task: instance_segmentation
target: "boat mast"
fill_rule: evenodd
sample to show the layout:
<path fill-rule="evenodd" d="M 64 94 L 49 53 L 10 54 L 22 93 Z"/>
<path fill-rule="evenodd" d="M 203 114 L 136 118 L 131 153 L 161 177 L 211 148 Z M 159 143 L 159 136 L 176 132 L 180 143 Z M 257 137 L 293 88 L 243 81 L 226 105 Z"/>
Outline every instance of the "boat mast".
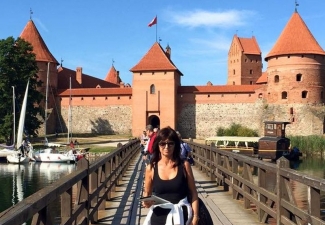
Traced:
<path fill-rule="evenodd" d="M 70 143 L 70 139 L 71 125 L 71 75 L 70 78 L 70 83 L 69 87 L 70 91 L 69 100 L 68 117 L 68 137 L 67 141 L 68 145 Z"/>
<path fill-rule="evenodd" d="M 14 86 L 12 86 L 13 92 L 13 143 L 15 147 L 16 137 L 15 132 L 16 128 L 15 113 L 15 90 Z"/>
<path fill-rule="evenodd" d="M 47 69 L 47 73 L 46 88 L 46 92 L 45 107 L 45 119 L 44 132 L 45 144 L 47 144 L 47 121 L 48 117 L 47 113 L 48 103 L 48 91 L 49 75 L 49 70 L 50 62 L 48 62 Z"/>

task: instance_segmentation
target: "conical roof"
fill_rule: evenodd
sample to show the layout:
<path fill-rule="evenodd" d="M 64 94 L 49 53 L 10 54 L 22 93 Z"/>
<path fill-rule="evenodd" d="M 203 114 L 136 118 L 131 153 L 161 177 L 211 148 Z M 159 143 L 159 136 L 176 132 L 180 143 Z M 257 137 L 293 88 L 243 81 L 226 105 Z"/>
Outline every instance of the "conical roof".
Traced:
<path fill-rule="evenodd" d="M 33 47 L 33 51 L 36 56 L 36 61 L 40 61 L 56 63 L 58 65 L 57 61 L 51 53 L 45 43 L 38 31 L 33 21 L 30 19 L 19 37 L 30 43 Z"/>
<path fill-rule="evenodd" d="M 138 63 L 130 70 L 131 72 L 150 71 L 165 71 L 163 70 L 170 71 L 178 71 L 182 76 L 182 74 L 177 68 L 167 55 L 161 46 L 158 42 L 155 42 L 151 48 L 150 49 Z"/>
<path fill-rule="evenodd" d="M 294 12 L 281 34 L 277 41 L 271 50 L 266 57 L 265 60 L 273 56 L 276 56 L 292 54 L 314 54 L 325 55 L 325 53 L 321 46 L 318 43 L 299 14 L 298 12 Z"/>
<path fill-rule="evenodd" d="M 105 81 L 110 82 L 116 84 L 118 84 L 123 81 L 120 79 L 118 71 L 117 71 L 113 65 L 112 66 L 109 71 L 107 75 L 106 76 Z"/>

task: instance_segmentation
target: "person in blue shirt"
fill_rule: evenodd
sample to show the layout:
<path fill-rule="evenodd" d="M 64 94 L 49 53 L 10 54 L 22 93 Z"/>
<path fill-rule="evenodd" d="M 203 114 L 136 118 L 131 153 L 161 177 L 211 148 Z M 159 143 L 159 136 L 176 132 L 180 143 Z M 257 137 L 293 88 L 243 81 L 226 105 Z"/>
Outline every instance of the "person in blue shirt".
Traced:
<path fill-rule="evenodd" d="M 181 154 L 181 159 L 184 160 L 189 160 L 187 159 L 191 158 L 191 154 L 192 150 L 188 144 L 183 141 L 182 142 L 182 138 L 181 135 L 179 131 L 176 131 L 177 134 L 180 140 Z M 192 164 L 192 162 L 189 163 Z"/>

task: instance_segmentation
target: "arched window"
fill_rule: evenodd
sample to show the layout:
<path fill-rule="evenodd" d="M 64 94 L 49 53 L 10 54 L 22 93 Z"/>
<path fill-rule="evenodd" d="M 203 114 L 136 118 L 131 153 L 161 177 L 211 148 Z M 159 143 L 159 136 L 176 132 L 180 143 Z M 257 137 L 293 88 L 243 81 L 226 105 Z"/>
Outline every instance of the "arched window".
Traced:
<path fill-rule="evenodd" d="M 302 98 L 307 98 L 308 91 L 302 91 Z"/>
<path fill-rule="evenodd" d="M 287 92 L 283 91 L 282 94 L 282 99 L 287 99 Z"/>
<path fill-rule="evenodd" d="M 300 73 L 296 75 L 296 81 L 302 81 L 302 73 L 301 75 Z"/>
<path fill-rule="evenodd" d="M 274 80 L 275 83 L 278 83 L 279 81 L 279 75 L 275 75 Z"/>
<path fill-rule="evenodd" d="M 153 83 L 150 87 L 150 94 L 155 94 L 155 85 Z"/>

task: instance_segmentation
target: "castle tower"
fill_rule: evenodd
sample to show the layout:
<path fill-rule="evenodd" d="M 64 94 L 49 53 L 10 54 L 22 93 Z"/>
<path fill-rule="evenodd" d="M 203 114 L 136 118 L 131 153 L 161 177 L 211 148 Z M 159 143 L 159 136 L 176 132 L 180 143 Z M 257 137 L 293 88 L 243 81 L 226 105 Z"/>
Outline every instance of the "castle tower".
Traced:
<path fill-rule="evenodd" d="M 155 127 L 161 127 L 170 126 L 175 128 L 176 124 L 177 97 L 177 89 L 180 84 L 180 78 L 183 74 L 179 71 L 170 58 L 170 52 L 166 53 L 158 42 L 155 42 L 148 52 L 143 57 L 130 71 L 133 73 L 132 114 L 132 129 L 133 135 L 138 136 L 144 129 L 147 124 L 151 124 Z"/>
<path fill-rule="evenodd" d="M 275 44 L 265 59 L 268 63 L 267 71 L 268 79 L 267 91 L 265 97 L 269 103 L 277 103 L 281 104 L 296 103 L 324 103 L 324 89 L 325 81 L 324 77 L 325 73 L 325 52 L 318 43 L 297 11 L 295 11 L 286 25 Z"/>
<path fill-rule="evenodd" d="M 53 99 L 52 93 L 55 94 L 57 93 L 58 79 L 57 65 L 60 65 L 51 53 L 45 43 L 32 20 L 29 20 L 27 24 L 19 37 L 30 43 L 33 47 L 33 52 L 36 56 L 36 60 L 39 70 L 38 75 L 38 79 L 42 81 L 43 83 L 42 87 L 38 90 L 45 95 L 46 93 L 47 73 L 49 70 L 49 87 L 48 96 L 49 94 L 48 101 L 48 115 L 55 109 L 55 103 Z M 47 125 L 47 133 L 55 133 L 55 121 L 58 117 L 55 112 L 49 117 Z M 45 103 L 43 102 L 43 108 Z"/>
<path fill-rule="evenodd" d="M 117 84 L 119 85 L 122 80 L 121 80 L 119 75 L 119 71 L 117 71 L 113 65 L 112 66 L 106 76 L 105 81 L 112 83 Z"/>
<path fill-rule="evenodd" d="M 234 35 L 228 54 L 228 78 L 227 85 L 251 85 L 256 84 L 256 82 L 262 73 L 262 60 L 261 51 L 257 42 L 254 36 L 251 38 L 241 38 L 236 35 Z"/>

